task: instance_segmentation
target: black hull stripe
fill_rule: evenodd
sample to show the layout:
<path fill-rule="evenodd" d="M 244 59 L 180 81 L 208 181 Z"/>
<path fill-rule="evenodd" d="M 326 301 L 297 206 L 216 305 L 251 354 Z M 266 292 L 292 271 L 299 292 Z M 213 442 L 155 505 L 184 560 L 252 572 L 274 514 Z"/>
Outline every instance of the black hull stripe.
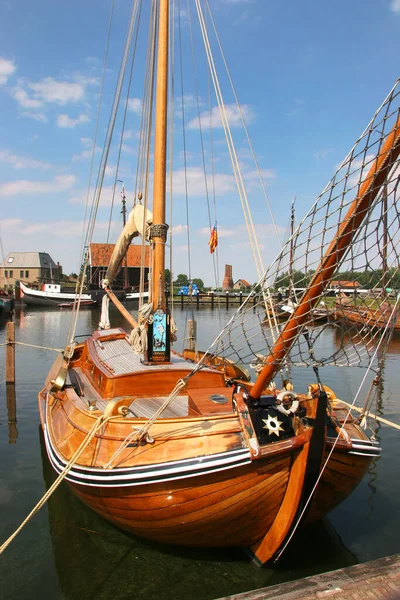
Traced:
<path fill-rule="evenodd" d="M 66 477 L 68 481 L 86 486 L 105 487 L 121 487 L 143 485 L 151 483 L 158 483 L 191 477 L 199 476 L 239 467 L 251 463 L 250 452 L 246 449 L 228 452 L 210 457 L 202 457 L 196 460 L 186 460 L 172 462 L 165 465 L 159 465 L 147 467 L 119 468 L 110 470 L 79 467 L 73 467 Z M 45 443 L 48 456 L 51 463 L 56 472 L 61 473 L 67 464 L 56 452 L 52 445 L 48 435 L 47 428 L 45 428 Z"/>

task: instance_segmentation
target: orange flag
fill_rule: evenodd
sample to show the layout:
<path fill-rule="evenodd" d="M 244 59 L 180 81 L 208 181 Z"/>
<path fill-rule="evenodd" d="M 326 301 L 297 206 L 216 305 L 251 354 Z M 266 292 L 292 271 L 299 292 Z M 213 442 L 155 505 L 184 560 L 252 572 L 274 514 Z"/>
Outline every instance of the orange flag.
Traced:
<path fill-rule="evenodd" d="M 211 229 L 211 234 L 210 239 L 208 243 L 210 247 L 210 253 L 214 253 L 215 250 L 218 244 L 218 243 L 217 222 L 216 221 L 212 230 Z"/>

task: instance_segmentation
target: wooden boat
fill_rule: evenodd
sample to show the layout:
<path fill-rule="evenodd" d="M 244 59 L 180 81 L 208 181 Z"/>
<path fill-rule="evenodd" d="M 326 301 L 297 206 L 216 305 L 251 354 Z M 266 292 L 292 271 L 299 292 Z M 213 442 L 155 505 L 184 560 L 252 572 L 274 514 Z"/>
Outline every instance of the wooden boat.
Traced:
<path fill-rule="evenodd" d="M 25 304 L 37 306 L 52 306 L 56 307 L 61 303 L 69 302 L 73 304 L 78 295 L 75 292 L 71 293 L 61 291 L 61 285 L 57 284 L 45 284 L 42 290 L 33 289 L 20 282 L 21 298 Z M 92 300 L 91 295 L 87 294 L 81 294 L 81 302 Z"/>
<path fill-rule="evenodd" d="M 168 47 L 169 1 L 161 0 L 157 5 L 158 56 L 154 164 L 153 215 L 140 203 L 133 208 L 114 251 L 103 285 L 107 295 L 134 328 L 130 336 L 124 329 L 103 326 L 84 342 L 76 342 L 73 330 L 64 351 L 55 362 L 39 395 L 39 407 L 47 454 L 56 472 L 64 473 L 66 481 L 81 500 L 106 519 L 137 536 L 164 543 L 187 546 L 246 546 L 262 565 L 282 552 L 301 523 L 322 518 L 352 492 L 381 451 L 377 442 L 367 435 L 332 391 L 320 381 L 319 368 L 330 362 L 338 366 L 344 354 L 335 354 L 330 360 L 317 358 L 314 347 L 317 340 L 306 328 L 313 321 L 312 314 L 340 266 L 352 256 L 353 243 L 370 228 L 383 184 L 397 182 L 400 126 L 396 87 L 386 102 L 384 126 L 380 123 L 381 108 L 357 144 L 366 143 L 365 157 L 374 151 L 376 156 L 360 176 L 359 186 L 351 195 L 346 187 L 336 197 L 341 209 L 331 208 L 337 226 L 331 241 L 327 242 L 327 232 L 332 230 L 328 217 L 321 219 L 318 210 L 333 207 L 331 196 L 338 173 L 299 226 L 291 243 L 304 248 L 304 238 L 315 242 L 303 258 L 305 274 L 313 270 L 311 281 L 287 321 L 277 330 L 264 327 L 265 300 L 270 284 L 289 262 L 292 248 L 287 245 L 257 284 L 262 291 L 257 306 L 246 300 L 209 349 L 198 358 L 190 352 L 182 355 L 172 350 L 172 320 L 165 303 L 164 282 L 167 227 L 165 222 Z M 136 321 L 117 301 L 110 287 L 133 236 L 147 232 L 152 248 L 152 273 L 149 303 Z M 280 387 L 274 383 L 290 362 L 313 368 L 316 380 L 304 392 L 296 388 L 296 383 L 285 379 Z M 237 363 L 249 364 L 258 360 L 255 382 L 242 375 Z M 339 169 L 356 167 L 355 158 L 362 154 L 353 150 Z M 365 358 L 374 363 L 367 343 Z M 396 228 L 392 236 L 395 248 L 398 232 Z M 200 2 L 196 6 L 204 25 Z M 377 144 L 373 139 L 373 131 L 379 132 Z M 397 204 L 393 186 L 393 211 Z M 354 361 L 354 353 L 349 352 L 349 362 Z M 337 213 L 344 217 L 337 225 Z"/>
<path fill-rule="evenodd" d="M 94 306 L 98 303 L 94 300 L 85 300 L 85 299 L 80 301 L 80 306 L 81 308 Z M 59 309 L 66 309 L 64 308 L 70 309 L 74 308 L 74 306 L 75 302 L 63 302 L 58 304 Z"/>
<path fill-rule="evenodd" d="M 397 309 L 393 315 L 393 302 L 391 305 L 386 298 L 383 302 L 375 301 L 376 304 L 379 304 L 379 308 L 370 308 L 366 303 L 362 303 L 355 305 L 351 302 L 346 304 L 339 302 L 336 303 L 333 313 L 335 319 L 340 321 L 344 324 L 354 326 L 357 328 L 373 327 L 383 330 L 388 324 L 391 319 L 393 322 L 391 326 L 396 334 L 400 333 L 400 313 Z"/>

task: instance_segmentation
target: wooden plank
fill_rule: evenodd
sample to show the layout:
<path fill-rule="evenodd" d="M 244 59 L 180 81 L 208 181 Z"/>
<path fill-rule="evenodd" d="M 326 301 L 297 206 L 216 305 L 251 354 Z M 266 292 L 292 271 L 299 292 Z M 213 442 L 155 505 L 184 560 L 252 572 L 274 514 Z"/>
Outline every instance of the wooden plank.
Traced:
<path fill-rule="evenodd" d="M 297 580 L 221 598 L 218 600 L 319 600 L 324 597 L 330 600 L 359 600 L 363 598 L 372 598 L 378 600 L 390 598 L 394 600 L 400 597 L 400 554 L 395 555 L 337 570 L 312 576 Z"/>

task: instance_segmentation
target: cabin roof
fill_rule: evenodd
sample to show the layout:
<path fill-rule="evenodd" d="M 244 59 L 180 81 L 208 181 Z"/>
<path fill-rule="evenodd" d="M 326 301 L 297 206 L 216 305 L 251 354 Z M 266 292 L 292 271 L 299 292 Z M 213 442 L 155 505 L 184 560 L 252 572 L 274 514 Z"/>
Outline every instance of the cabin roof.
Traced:
<path fill-rule="evenodd" d="M 90 266 L 95 267 L 105 267 L 109 264 L 113 250 L 114 250 L 115 244 L 110 244 L 90 243 Z M 139 268 L 141 264 L 142 244 L 129 245 L 127 256 L 127 267 L 135 267 Z M 144 266 L 148 268 L 149 267 L 150 245 L 145 245 L 145 257 Z"/>
<path fill-rule="evenodd" d="M 47 252 L 10 252 L 0 264 L 0 267 L 7 269 L 16 269 L 20 268 L 27 269 L 32 268 L 51 269 L 57 269 L 58 265 L 53 260 Z"/>

